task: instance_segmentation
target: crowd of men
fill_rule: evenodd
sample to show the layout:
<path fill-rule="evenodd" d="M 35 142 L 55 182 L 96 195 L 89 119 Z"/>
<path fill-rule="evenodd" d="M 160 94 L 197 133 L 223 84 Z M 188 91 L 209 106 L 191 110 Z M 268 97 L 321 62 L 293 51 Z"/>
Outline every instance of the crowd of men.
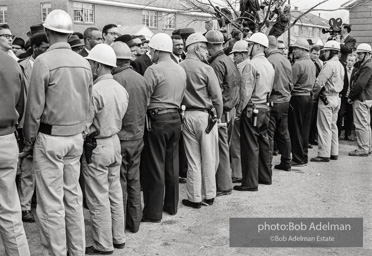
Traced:
<path fill-rule="evenodd" d="M 16 43 L 9 27 L 5 25 L 0 26 L 0 142 L 0 221 L 1 235 L 7 255 L 31 255 L 22 222 L 35 222 L 31 212 L 32 196 L 36 190 L 36 213 L 44 252 L 53 255 L 86 255 L 112 254 L 114 250 L 125 248 L 125 231 L 138 232 L 141 222 L 161 222 L 163 212 L 173 215 L 177 215 L 179 200 L 179 182 L 186 182 L 186 198 L 181 201 L 184 206 L 199 209 L 203 206 L 213 205 L 216 197 L 230 195 L 233 191 L 257 191 L 259 184 L 272 185 L 272 159 L 276 148 L 281 155 L 281 162 L 273 168 L 286 171 L 309 164 L 308 149 L 311 143 L 318 144 L 318 156 L 309 160 L 315 162 L 326 162 L 339 159 L 338 142 L 342 126 L 346 129 L 344 139 L 350 139 L 354 125 L 358 148 L 348 154 L 354 156 L 367 156 L 372 152 L 371 141 L 370 111 L 372 104 L 372 50 L 369 44 L 357 44 L 349 35 L 351 26 L 344 24 L 342 33 L 343 39 L 329 40 L 321 50 L 318 46 L 311 47 L 306 39 L 300 38 L 292 45 L 287 58 L 284 54 L 286 48 L 274 37 L 258 32 L 251 35 L 233 31 L 233 39 L 229 43 L 219 30 L 210 30 L 204 34 L 191 32 L 186 36 L 157 33 L 149 41 L 143 36 L 120 35 L 118 28 L 115 24 L 106 25 L 102 30 L 91 26 L 82 33 L 73 32 L 71 17 L 63 10 L 54 10 L 47 17 L 43 26 L 31 26 L 30 37 L 24 52 Z M 93 245 L 86 247 L 83 205 L 89 210 L 92 220 Z M 21 170 L 17 187 L 15 181 L 17 169 Z M 143 190 L 143 209 L 141 203 L 141 186 Z"/>

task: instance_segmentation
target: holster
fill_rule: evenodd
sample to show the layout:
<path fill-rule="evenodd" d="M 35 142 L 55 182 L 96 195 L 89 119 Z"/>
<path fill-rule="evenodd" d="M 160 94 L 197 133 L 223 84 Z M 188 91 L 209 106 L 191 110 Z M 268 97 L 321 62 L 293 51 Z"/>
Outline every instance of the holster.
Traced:
<path fill-rule="evenodd" d="M 86 159 L 86 161 L 88 164 L 92 163 L 92 154 L 93 150 L 97 147 L 97 144 L 95 136 L 99 135 L 98 134 L 98 132 L 96 131 L 91 134 L 87 136 L 84 142 L 84 151 Z"/>
<path fill-rule="evenodd" d="M 213 109 L 209 110 L 208 123 L 208 125 L 206 129 L 205 130 L 206 133 L 209 134 L 217 122 L 218 120 L 217 114 L 215 108 L 211 108 Z"/>

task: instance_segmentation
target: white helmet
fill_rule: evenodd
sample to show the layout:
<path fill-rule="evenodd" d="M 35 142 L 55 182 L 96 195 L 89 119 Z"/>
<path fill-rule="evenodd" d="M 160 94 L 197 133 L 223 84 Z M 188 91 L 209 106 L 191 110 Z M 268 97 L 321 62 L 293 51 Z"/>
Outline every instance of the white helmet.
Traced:
<path fill-rule="evenodd" d="M 86 59 L 92 60 L 99 63 L 109 66 L 114 67 L 116 67 L 116 55 L 113 49 L 113 48 L 106 44 L 97 44 L 97 45 L 93 47 Z"/>
<path fill-rule="evenodd" d="M 172 53 L 173 51 L 173 43 L 171 38 L 168 34 L 162 33 L 157 33 L 151 38 L 149 43 L 148 46 L 153 49 L 155 50 Z"/>
<path fill-rule="evenodd" d="M 331 40 L 329 42 L 328 40 L 325 44 L 323 49 L 321 50 L 333 50 L 340 51 L 340 43 L 336 42 L 338 41 Z"/>
<path fill-rule="evenodd" d="M 264 34 L 260 32 L 258 32 L 254 33 L 249 39 L 245 39 L 249 42 L 251 42 L 259 44 L 265 47 L 266 49 L 268 46 L 268 37 Z"/>
<path fill-rule="evenodd" d="M 116 55 L 116 58 L 119 59 L 132 59 L 132 53 L 129 47 L 126 43 L 120 41 L 116 41 L 110 45 L 113 49 Z"/>
<path fill-rule="evenodd" d="M 248 52 L 248 42 L 244 40 L 239 40 L 241 41 L 237 41 L 234 45 L 232 49 L 231 53 L 240 52 Z"/>
<path fill-rule="evenodd" d="M 366 43 L 362 43 L 360 44 L 359 44 L 356 50 L 357 53 L 371 53 L 372 51 L 372 49 L 370 45 Z"/>
<path fill-rule="evenodd" d="M 57 32 L 67 34 L 73 33 L 72 26 L 72 21 L 70 15 L 66 12 L 62 10 L 58 9 L 56 9 L 49 13 L 46 18 L 44 23 L 43 26 L 48 29 Z"/>
<path fill-rule="evenodd" d="M 195 43 L 208 43 L 208 41 L 205 36 L 204 36 L 200 33 L 194 33 L 190 35 L 189 35 L 187 39 L 186 40 L 186 44 L 185 46 L 187 50 L 187 47 Z"/>

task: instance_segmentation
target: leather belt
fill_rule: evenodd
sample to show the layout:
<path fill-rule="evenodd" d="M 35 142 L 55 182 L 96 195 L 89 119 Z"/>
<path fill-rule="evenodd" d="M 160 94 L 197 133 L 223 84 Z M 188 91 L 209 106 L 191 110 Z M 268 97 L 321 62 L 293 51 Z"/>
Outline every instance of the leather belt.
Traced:
<path fill-rule="evenodd" d="M 309 92 L 292 92 L 292 94 L 290 95 L 295 96 L 311 96 L 311 93 Z"/>
<path fill-rule="evenodd" d="M 158 110 L 158 114 L 174 113 L 178 113 L 178 109 L 174 108 L 169 108 L 171 109 L 160 109 Z"/>
<path fill-rule="evenodd" d="M 204 108 L 186 108 L 186 111 L 196 111 L 209 112 L 209 110 Z"/>
<path fill-rule="evenodd" d="M 49 135 L 51 135 L 52 128 L 53 126 L 49 124 L 43 123 L 41 121 L 39 128 L 39 132 Z"/>

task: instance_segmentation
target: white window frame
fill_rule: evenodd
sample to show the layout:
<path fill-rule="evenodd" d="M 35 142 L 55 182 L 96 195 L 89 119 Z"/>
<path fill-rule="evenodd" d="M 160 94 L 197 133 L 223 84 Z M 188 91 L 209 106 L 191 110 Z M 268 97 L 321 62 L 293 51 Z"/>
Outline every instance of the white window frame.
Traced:
<path fill-rule="evenodd" d="M 143 18 L 143 24 L 150 28 L 154 28 L 157 29 L 158 27 L 158 12 L 156 11 L 151 11 L 143 10 L 142 14 Z"/>
<path fill-rule="evenodd" d="M 175 29 L 176 27 L 176 14 L 174 13 L 168 13 L 164 12 L 163 15 L 162 19 L 163 21 L 163 29 Z"/>
<path fill-rule="evenodd" d="M 74 10 L 73 18 L 75 23 L 82 23 L 93 24 L 95 21 L 94 4 L 91 4 L 79 2 L 73 2 L 73 6 Z"/>
<path fill-rule="evenodd" d="M 7 6 L 1 5 L 0 8 L 0 24 L 6 24 L 8 23 L 8 19 L 7 10 L 8 12 Z"/>
<path fill-rule="evenodd" d="M 295 25 L 293 30 L 294 32 L 294 36 L 299 36 L 300 34 L 300 29 L 298 25 Z"/>
<path fill-rule="evenodd" d="M 42 22 L 44 22 L 46 17 L 47 17 L 47 16 L 51 11 L 51 3 L 49 2 L 43 2 L 40 4 L 41 10 L 41 16 Z"/>

